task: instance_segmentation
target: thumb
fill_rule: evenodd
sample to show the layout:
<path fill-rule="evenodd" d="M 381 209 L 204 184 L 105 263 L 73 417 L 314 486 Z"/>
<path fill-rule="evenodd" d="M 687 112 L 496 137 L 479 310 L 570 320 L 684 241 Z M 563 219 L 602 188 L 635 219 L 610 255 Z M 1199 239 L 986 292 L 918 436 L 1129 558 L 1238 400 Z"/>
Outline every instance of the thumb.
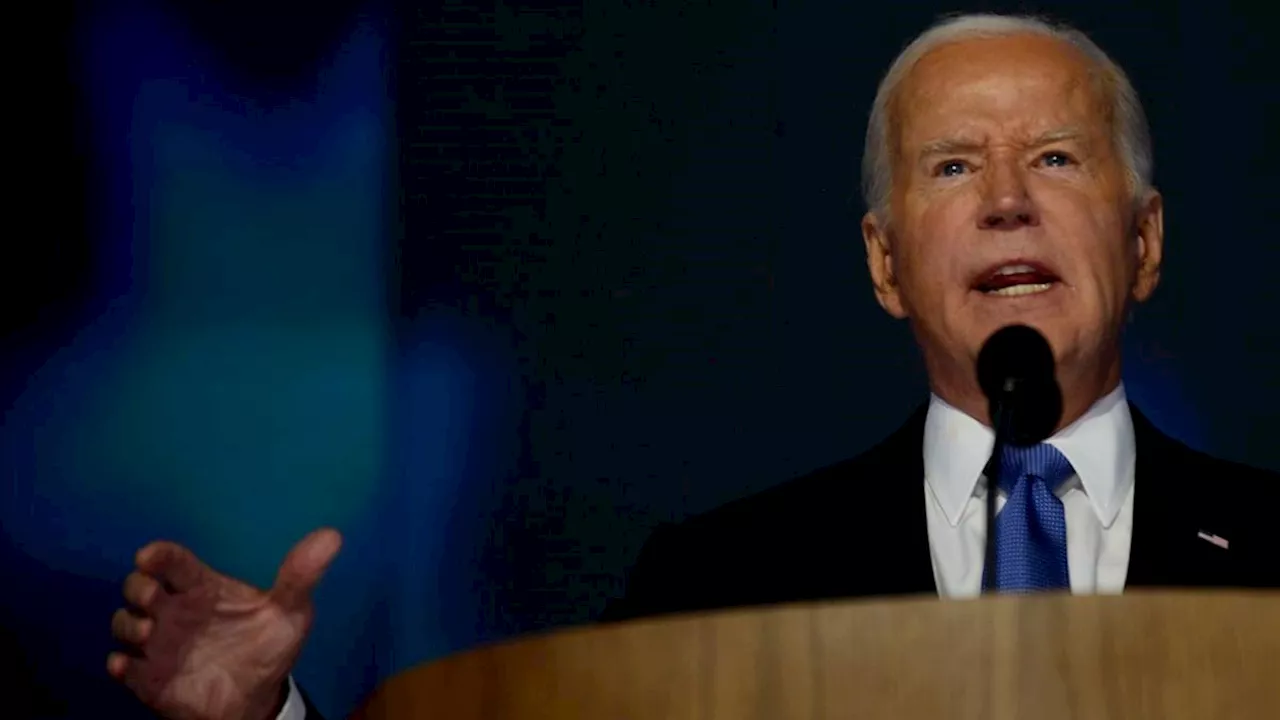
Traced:
<path fill-rule="evenodd" d="M 343 539 L 337 531 L 329 528 L 322 528 L 307 535 L 292 548 L 279 568 L 275 584 L 270 593 L 276 602 L 287 609 L 298 609 L 308 603 L 310 594 L 340 549 Z"/>

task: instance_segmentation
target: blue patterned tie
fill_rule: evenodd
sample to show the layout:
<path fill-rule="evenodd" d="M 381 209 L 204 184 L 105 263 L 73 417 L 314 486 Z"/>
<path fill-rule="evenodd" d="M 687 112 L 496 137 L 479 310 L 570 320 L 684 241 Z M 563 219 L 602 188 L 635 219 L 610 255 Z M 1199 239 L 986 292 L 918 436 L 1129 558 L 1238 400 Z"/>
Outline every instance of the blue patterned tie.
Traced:
<path fill-rule="evenodd" d="M 1007 501 L 995 519 L 996 562 L 993 573 L 986 573 L 984 586 L 1002 592 L 1024 592 L 1069 588 L 1065 514 L 1062 502 L 1054 493 L 1055 489 L 1075 472 L 1068 461 L 1055 447 L 1043 443 L 1033 446 L 1005 446 L 1001 455 L 1000 486 L 1006 493 Z"/>

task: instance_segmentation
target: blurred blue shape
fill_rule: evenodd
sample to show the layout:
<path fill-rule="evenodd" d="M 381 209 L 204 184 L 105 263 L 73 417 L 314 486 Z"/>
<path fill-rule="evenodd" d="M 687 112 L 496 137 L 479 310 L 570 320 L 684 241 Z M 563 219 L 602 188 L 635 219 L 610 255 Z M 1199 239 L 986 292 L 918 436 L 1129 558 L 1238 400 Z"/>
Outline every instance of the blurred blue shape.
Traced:
<path fill-rule="evenodd" d="M 373 658 L 376 633 L 390 633 L 384 616 L 377 540 L 386 469 L 390 352 L 387 284 L 394 202 L 394 120 L 384 29 L 374 16 L 353 15 L 349 30 L 290 102 L 259 103 L 174 17 L 147 3 L 123 3 L 95 13 L 81 28 L 83 79 L 94 162 L 99 297 L 71 341 L 49 356 L 5 415 L 0 438 L 12 489 L 2 511 L 4 531 L 32 592 L 5 609 L 28 621 L 24 637 L 45 680 L 64 690 L 72 717 L 138 715 L 138 705 L 104 681 L 109 619 L 136 547 L 159 536 L 187 543 L 216 568 L 267 586 L 287 549 L 313 527 L 332 524 L 348 535 L 348 548 L 318 597 L 324 623 L 312 638 L 299 675 L 311 668 L 332 681 L 309 688 L 323 708 L 348 708 L 370 688 L 378 673 L 352 669 L 342 660 Z"/>

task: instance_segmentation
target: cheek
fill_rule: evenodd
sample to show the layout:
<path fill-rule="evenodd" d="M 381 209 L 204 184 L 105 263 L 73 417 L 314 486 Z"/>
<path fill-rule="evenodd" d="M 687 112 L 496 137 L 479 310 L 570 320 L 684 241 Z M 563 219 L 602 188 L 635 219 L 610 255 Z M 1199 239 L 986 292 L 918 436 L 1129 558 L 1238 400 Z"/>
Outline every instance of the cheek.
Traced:
<path fill-rule="evenodd" d="M 1122 217 L 1117 213 L 1094 217 L 1089 236 L 1092 240 L 1092 247 L 1087 248 L 1089 254 L 1083 259 L 1091 261 L 1097 266 L 1097 276 L 1114 289 L 1126 290 L 1129 280 L 1136 269 L 1137 253 L 1137 242 L 1130 232 Z"/>
<path fill-rule="evenodd" d="M 1128 273 L 1134 263 L 1136 246 L 1129 236 L 1123 209 L 1110 199 L 1099 198 L 1090 193 L 1061 190 L 1045 194 L 1042 205 L 1042 217 L 1048 237 L 1067 253 L 1085 276 L 1097 281 L 1108 281 Z"/>
<path fill-rule="evenodd" d="M 964 230 L 971 216 L 958 203 L 935 202 L 916 216 L 908 226 L 908 242 L 903 243 L 899 256 L 899 274 L 905 291 L 921 301 L 933 300 L 934 304 L 943 302 L 943 298 L 957 288 L 957 279 L 962 276 L 966 255 L 963 239 L 966 235 Z"/>
<path fill-rule="evenodd" d="M 930 326 L 950 327 L 955 325 L 963 315 L 964 299 L 956 296 L 956 263 L 954 258 L 942 256 L 937 244 L 921 243 L 913 246 L 911 251 L 902 256 L 899 280 L 899 294 L 905 311 L 915 322 Z"/>
<path fill-rule="evenodd" d="M 1079 236 L 1088 239 L 1075 247 L 1075 261 L 1081 269 L 1080 275 L 1093 285 L 1088 294 L 1099 306 L 1097 310 L 1108 317 L 1121 312 L 1131 292 L 1137 266 L 1136 241 L 1127 236 L 1126 228 L 1114 218 L 1106 217 L 1077 225 Z"/>
<path fill-rule="evenodd" d="M 961 184 L 952 187 L 927 189 L 921 189 L 908 199 L 909 210 L 914 217 L 914 223 L 922 232 L 935 233 L 945 229 L 955 230 L 961 227 L 958 223 L 965 222 L 972 218 L 977 205 L 980 201 L 975 195 L 970 185 Z"/>

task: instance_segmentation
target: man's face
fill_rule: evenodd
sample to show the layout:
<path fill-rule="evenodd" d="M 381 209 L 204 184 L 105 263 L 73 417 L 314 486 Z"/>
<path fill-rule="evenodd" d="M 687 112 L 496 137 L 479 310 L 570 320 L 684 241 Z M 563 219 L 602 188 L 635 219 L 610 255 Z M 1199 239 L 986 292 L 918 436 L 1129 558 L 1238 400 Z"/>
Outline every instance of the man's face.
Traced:
<path fill-rule="evenodd" d="M 893 316 L 910 318 L 934 384 L 971 382 L 973 364 L 984 341 L 998 328 L 1013 323 L 1031 324 L 1046 336 L 1063 371 L 1119 375 L 1118 338 L 1129 300 L 1146 300 L 1158 281 L 1162 228 L 1160 196 L 1153 194 L 1135 208 L 1122 159 L 1113 144 L 1107 98 L 1083 54 L 1061 41 L 1033 35 L 965 40 L 935 49 L 920 61 L 901 84 L 893 111 L 894 182 L 889 223 L 869 214 L 862 225 L 878 300 Z"/>

